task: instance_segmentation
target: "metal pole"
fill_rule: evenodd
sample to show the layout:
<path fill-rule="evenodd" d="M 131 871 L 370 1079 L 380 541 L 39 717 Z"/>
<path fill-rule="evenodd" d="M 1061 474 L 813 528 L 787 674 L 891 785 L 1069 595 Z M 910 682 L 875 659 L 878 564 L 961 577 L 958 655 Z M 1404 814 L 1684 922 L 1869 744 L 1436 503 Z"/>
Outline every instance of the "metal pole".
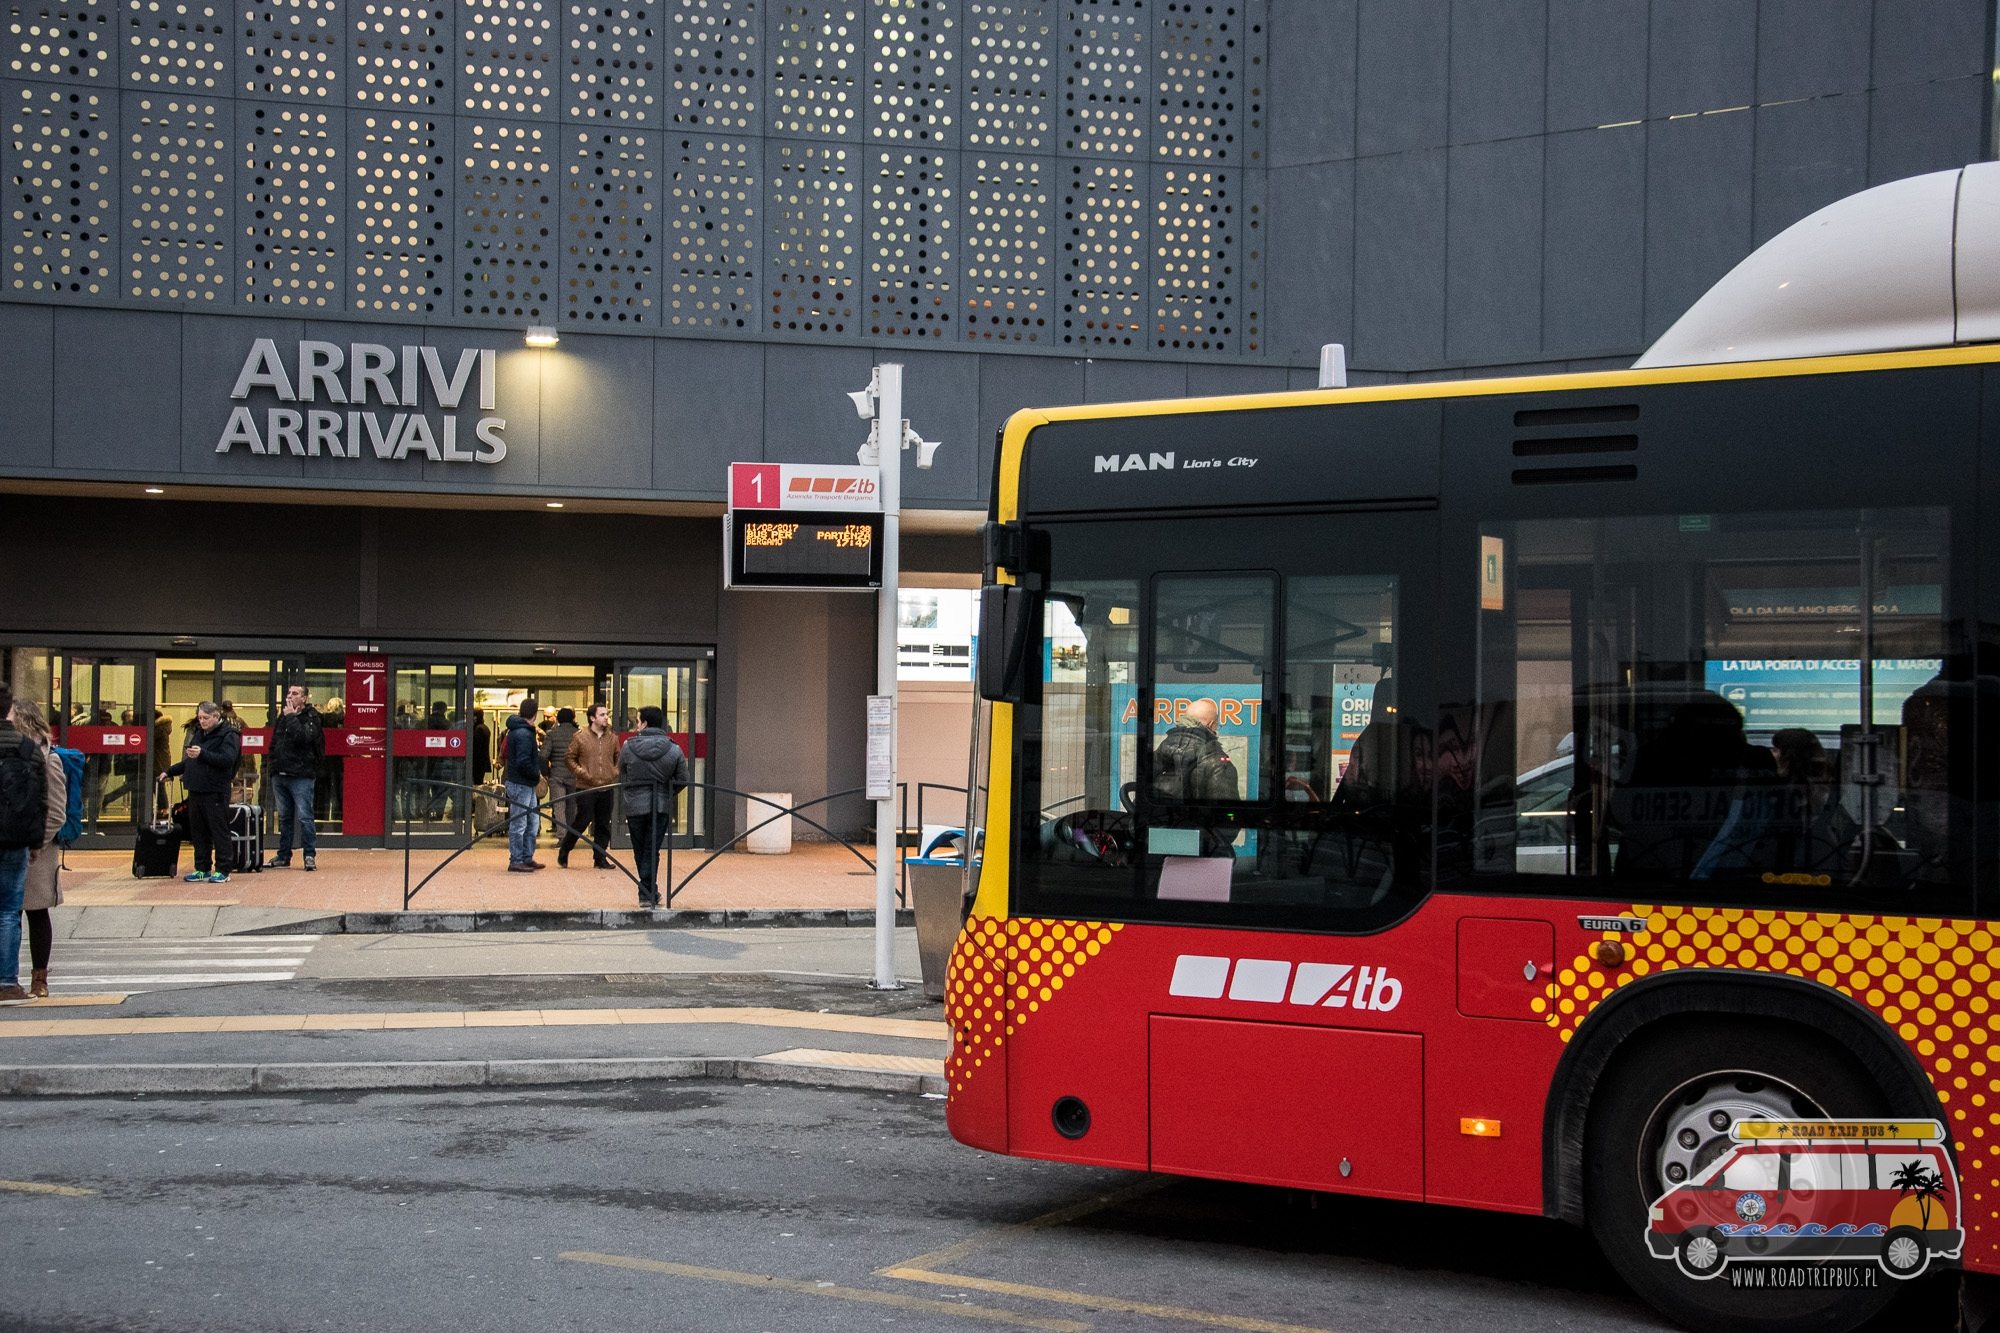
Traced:
<path fill-rule="evenodd" d="M 890 715 L 889 772 L 885 799 L 878 800 L 876 815 L 876 900 L 874 989 L 901 989 L 895 971 L 893 953 L 896 894 L 896 859 L 899 830 L 896 777 L 898 592 L 900 572 L 900 486 L 903 439 L 902 366 L 896 362 L 877 365 L 875 427 L 881 477 L 884 537 L 877 634 L 877 694 L 888 698 Z"/>

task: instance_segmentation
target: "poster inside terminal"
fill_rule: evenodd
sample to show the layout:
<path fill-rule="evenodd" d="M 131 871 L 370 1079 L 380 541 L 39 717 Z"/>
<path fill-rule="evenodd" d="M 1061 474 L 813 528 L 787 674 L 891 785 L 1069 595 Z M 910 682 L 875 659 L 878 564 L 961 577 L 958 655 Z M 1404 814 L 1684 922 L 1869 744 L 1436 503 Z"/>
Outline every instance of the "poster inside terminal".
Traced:
<path fill-rule="evenodd" d="M 1861 686 L 1861 662 L 1857 659 L 1784 659 L 1776 660 L 1710 660 L 1704 664 L 1704 685 L 1736 707 L 1743 717 L 1745 730 L 1751 737 L 1767 743 L 1773 732 L 1793 728 L 1813 731 L 1828 745 L 1837 744 L 1843 724 L 1856 722 Z M 1942 659 L 1877 659 L 1873 665 L 1872 717 L 1878 725 L 1900 724 L 1904 704 L 1915 692 L 1938 676 Z"/>
<path fill-rule="evenodd" d="M 497 464 L 506 457 L 505 418 L 493 414 L 497 403 L 498 354 L 494 348 L 463 348 L 450 365 L 435 346 L 299 341 L 289 362 L 272 338 L 254 340 L 229 395 L 236 402 L 220 432 L 214 452 L 225 455 L 240 448 L 252 454 L 359 459 L 364 448 L 376 459 L 400 461 L 413 456 L 441 463 Z"/>

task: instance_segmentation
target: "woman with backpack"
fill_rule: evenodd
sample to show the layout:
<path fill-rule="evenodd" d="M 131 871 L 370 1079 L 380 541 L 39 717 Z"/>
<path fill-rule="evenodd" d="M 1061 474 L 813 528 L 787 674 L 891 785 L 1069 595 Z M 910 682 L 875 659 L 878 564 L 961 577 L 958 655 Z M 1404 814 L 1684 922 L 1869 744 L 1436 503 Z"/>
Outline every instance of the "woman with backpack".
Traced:
<path fill-rule="evenodd" d="M 35 999 L 49 996 L 48 974 L 53 938 L 50 910 L 63 902 L 58 875 L 61 857 L 56 838 L 65 821 L 67 808 L 67 781 L 62 759 L 55 753 L 50 728 L 38 705 L 29 699 L 16 698 L 12 714 L 15 727 L 40 751 L 47 771 L 45 834 L 41 847 L 31 850 L 23 902 L 30 948 L 32 970 L 28 992 Z"/>

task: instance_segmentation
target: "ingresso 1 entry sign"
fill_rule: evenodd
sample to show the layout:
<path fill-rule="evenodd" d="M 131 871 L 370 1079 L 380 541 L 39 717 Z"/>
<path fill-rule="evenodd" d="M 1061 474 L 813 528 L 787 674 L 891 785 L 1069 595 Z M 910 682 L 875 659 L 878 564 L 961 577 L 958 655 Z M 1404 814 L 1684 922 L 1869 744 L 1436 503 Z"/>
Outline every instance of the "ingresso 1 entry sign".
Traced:
<path fill-rule="evenodd" d="M 879 470 L 873 467 L 735 463 L 730 466 L 729 509 L 725 522 L 724 587 L 734 589 L 873 591 L 882 585 L 883 535 Z"/>

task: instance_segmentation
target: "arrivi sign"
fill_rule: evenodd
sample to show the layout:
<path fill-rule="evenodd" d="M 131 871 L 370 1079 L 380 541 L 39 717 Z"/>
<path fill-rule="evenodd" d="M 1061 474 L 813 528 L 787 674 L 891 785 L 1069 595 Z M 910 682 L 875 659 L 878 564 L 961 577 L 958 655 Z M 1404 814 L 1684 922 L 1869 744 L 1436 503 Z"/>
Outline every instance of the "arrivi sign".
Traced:
<path fill-rule="evenodd" d="M 496 464 L 506 458 L 505 418 L 493 414 L 497 401 L 498 353 L 492 348 L 465 348 L 449 360 L 435 346 L 299 341 L 289 360 L 273 339 L 256 339 L 246 357 L 229 396 L 240 404 L 231 410 L 214 450 L 223 455 L 240 448 L 252 454 L 359 459 L 365 449 L 376 459 L 401 461 L 414 455 L 434 462 Z"/>

